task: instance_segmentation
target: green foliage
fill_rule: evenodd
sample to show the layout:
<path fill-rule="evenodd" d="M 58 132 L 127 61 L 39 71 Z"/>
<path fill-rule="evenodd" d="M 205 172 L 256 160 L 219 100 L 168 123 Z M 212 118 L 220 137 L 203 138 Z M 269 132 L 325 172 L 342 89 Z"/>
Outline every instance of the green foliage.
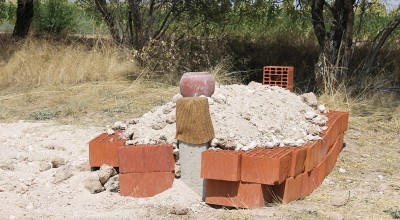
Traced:
<path fill-rule="evenodd" d="M 53 34 L 59 34 L 65 31 L 69 30 L 74 26 L 76 22 L 75 18 L 76 18 L 75 14 L 77 10 L 75 4 L 68 2 L 68 0 L 46 0 L 44 1 L 40 1 L 35 7 L 35 13 L 36 17 L 35 22 L 38 26 L 40 31 Z"/>
<path fill-rule="evenodd" d="M 6 21 L 14 23 L 15 22 L 16 12 L 16 6 L 13 2 L 9 2 L 3 1 L 0 0 L 0 23 L 2 23 Z"/>

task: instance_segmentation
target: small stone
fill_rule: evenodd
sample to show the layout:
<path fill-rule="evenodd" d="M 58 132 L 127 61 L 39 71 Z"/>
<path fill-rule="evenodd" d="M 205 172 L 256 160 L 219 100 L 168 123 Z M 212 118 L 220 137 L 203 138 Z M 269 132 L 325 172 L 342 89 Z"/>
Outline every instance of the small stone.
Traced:
<path fill-rule="evenodd" d="M 213 138 L 215 139 L 212 139 L 211 144 L 212 147 L 217 147 L 219 143 L 218 139 L 217 138 Z"/>
<path fill-rule="evenodd" d="M 317 117 L 317 113 L 316 115 L 315 112 L 311 111 L 308 111 L 304 114 L 306 119 L 310 120 L 316 117 Z"/>
<path fill-rule="evenodd" d="M 105 187 L 106 191 L 113 192 L 119 192 L 120 188 L 119 187 L 119 175 L 116 175 L 112 177 L 104 184 L 104 189 Z"/>
<path fill-rule="evenodd" d="M 41 163 L 40 161 L 39 167 L 39 171 L 42 172 L 46 171 L 51 169 L 52 165 L 53 164 L 43 161 Z"/>
<path fill-rule="evenodd" d="M 346 170 L 343 168 L 339 168 L 339 173 L 346 173 Z"/>
<path fill-rule="evenodd" d="M 175 164 L 175 169 L 174 173 L 175 171 L 175 176 L 176 178 L 180 178 L 181 176 L 181 174 L 180 165 Z"/>
<path fill-rule="evenodd" d="M 125 124 L 121 121 L 116 121 L 113 126 L 112 128 L 115 129 L 120 129 L 121 127 L 121 125 Z"/>
<path fill-rule="evenodd" d="M 318 110 L 322 113 L 324 113 L 326 110 L 325 106 L 321 104 L 321 105 L 318 106 Z"/>
<path fill-rule="evenodd" d="M 57 168 L 63 165 L 65 165 L 65 159 L 60 157 L 56 157 L 52 159 L 51 162 L 53 168 Z"/>
<path fill-rule="evenodd" d="M 210 97 L 216 102 L 222 104 L 226 103 L 227 97 L 221 94 L 215 94 L 215 93 Z"/>
<path fill-rule="evenodd" d="M 136 141 L 132 140 L 129 140 L 125 141 L 125 144 L 128 145 L 132 145 L 136 144 Z"/>
<path fill-rule="evenodd" d="M 155 130 L 160 130 L 164 128 L 167 124 L 166 122 L 158 122 L 160 123 L 153 124 L 151 127 Z"/>
<path fill-rule="evenodd" d="M 317 107 L 318 103 L 317 97 L 316 97 L 314 93 L 310 92 L 311 93 L 306 93 L 301 96 L 303 98 L 303 102 L 304 102 L 308 105 L 312 107 Z"/>
<path fill-rule="evenodd" d="M 170 211 L 171 214 L 178 215 L 187 215 L 189 213 L 189 209 L 186 207 L 181 206 L 177 205 L 175 205 Z"/>
<path fill-rule="evenodd" d="M 104 164 L 100 167 L 98 175 L 99 176 L 99 180 L 103 186 L 112 176 L 113 176 L 117 174 L 116 170 L 113 167 L 106 164 Z"/>
<path fill-rule="evenodd" d="M 97 173 L 95 172 L 93 172 L 87 177 L 84 183 L 84 187 L 91 193 L 93 194 L 98 193 L 104 190 L 104 189 L 100 181 L 99 182 L 99 177 Z"/>
<path fill-rule="evenodd" d="M 108 128 L 106 132 L 108 135 L 112 135 L 116 133 L 115 132 L 113 129 L 109 128 L 109 130 Z"/>
<path fill-rule="evenodd" d="M 72 171 L 71 172 L 72 168 L 69 164 L 68 166 L 64 166 L 58 169 L 55 174 L 55 179 L 54 177 L 53 183 L 56 184 L 68 179 L 73 176 Z"/>
<path fill-rule="evenodd" d="M 275 142 L 266 142 L 265 145 L 267 148 L 272 148 L 278 144 Z"/>
<path fill-rule="evenodd" d="M 381 175 L 376 176 L 378 177 L 378 179 L 382 181 L 382 180 L 385 178 Z"/>
<path fill-rule="evenodd" d="M 348 196 L 344 194 L 339 194 L 337 192 L 331 200 L 330 203 L 332 206 L 339 207 L 344 206 L 348 201 Z"/>
<path fill-rule="evenodd" d="M 213 105 L 214 104 L 214 100 L 212 98 L 208 97 L 207 96 L 208 103 L 209 105 Z"/>
<path fill-rule="evenodd" d="M 305 141 L 302 139 L 297 139 L 296 141 L 296 145 L 299 146 L 303 145 L 304 143 L 305 145 Z"/>
<path fill-rule="evenodd" d="M 173 95 L 172 102 L 175 103 L 176 103 L 178 99 L 183 98 L 183 96 L 179 93 L 177 94 L 174 96 Z"/>

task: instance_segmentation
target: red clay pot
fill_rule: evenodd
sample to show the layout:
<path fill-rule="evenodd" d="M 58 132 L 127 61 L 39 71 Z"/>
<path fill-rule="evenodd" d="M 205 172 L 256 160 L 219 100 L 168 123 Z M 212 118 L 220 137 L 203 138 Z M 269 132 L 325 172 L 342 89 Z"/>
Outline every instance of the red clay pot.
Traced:
<path fill-rule="evenodd" d="M 182 77 L 179 84 L 180 88 L 181 95 L 184 97 L 194 97 L 203 95 L 207 97 L 212 97 L 210 96 L 214 93 L 215 87 L 215 81 L 213 77 L 207 72 L 186 72 Z"/>

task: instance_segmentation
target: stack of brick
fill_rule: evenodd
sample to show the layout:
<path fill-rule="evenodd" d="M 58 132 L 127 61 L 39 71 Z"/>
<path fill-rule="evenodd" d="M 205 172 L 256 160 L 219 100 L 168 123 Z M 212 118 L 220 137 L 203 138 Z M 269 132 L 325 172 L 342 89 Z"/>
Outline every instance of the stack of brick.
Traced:
<path fill-rule="evenodd" d="M 114 134 L 110 135 L 106 133 L 101 134 L 89 142 L 89 156 L 90 166 L 95 169 L 105 164 L 118 168 L 120 173 L 119 177 L 120 181 L 120 194 L 124 196 L 141 197 L 150 197 L 160 193 L 172 187 L 175 178 L 174 171 L 174 167 L 175 163 L 173 155 L 173 146 L 165 144 L 155 145 L 147 145 L 125 146 L 125 139 L 120 138 L 121 131 L 118 131 Z"/>
<path fill-rule="evenodd" d="M 347 130 L 348 118 L 348 113 L 333 111 L 327 114 L 329 121 L 327 125 L 329 129 L 321 134 L 322 140 L 309 143 L 299 147 L 271 148 L 273 149 L 261 148 L 257 148 L 247 152 L 239 151 L 215 150 L 209 150 L 202 153 L 202 164 L 201 177 L 207 179 L 206 192 L 206 203 L 210 204 L 234 207 L 247 208 L 255 208 L 264 207 L 266 203 L 277 201 L 288 203 L 294 200 L 305 197 L 311 194 L 313 190 L 320 186 L 325 178 L 333 169 L 343 145 L 344 132 Z"/>
<path fill-rule="evenodd" d="M 124 196 L 141 197 L 151 197 L 160 193 L 172 187 L 175 178 L 174 169 L 173 146 L 166 144 L 162 144 L 160 145 L 141 145 L 121 147 L 118 149 L 118 153 L 120 164 L 120 177 L 119 175 L 120 183 L 120 194 Z"/>

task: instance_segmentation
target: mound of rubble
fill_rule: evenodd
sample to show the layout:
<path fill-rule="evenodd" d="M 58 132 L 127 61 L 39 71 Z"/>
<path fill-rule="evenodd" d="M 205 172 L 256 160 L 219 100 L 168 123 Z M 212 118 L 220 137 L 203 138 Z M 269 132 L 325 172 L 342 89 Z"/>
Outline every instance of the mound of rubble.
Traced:
<path fill-rule="evenodd" d="M 328 119 L 320 113 L 326 112 L 325 107 L 319 104 L 313 93 L 304 94 L 299 96 L 279 87 L 263 85 L 252 81 L 249 85 L 217 85 L 214 94 L 208 98 L 212 120 L 215 132 L 215 137 L 211 143 L 212 147 L 226 149 L 249 150 L 257 146 L 262 146 L 271 148 L 277 146 L 299 146 L 311 141 L 320 139 L 319 133 L 328 128 L 324 125 Z M 123 135 L 128 138 L 127 145 L 167 143 L 176 145 L 175 135 L 176 131 L 176 101 L 183 96 L 176 94 L 171 101 L 161 106 L 156 107 L 139 118 L 131 119 L 124 123 L 120 121 L 115 123 L 113 128 L 124 129 Z"/>

